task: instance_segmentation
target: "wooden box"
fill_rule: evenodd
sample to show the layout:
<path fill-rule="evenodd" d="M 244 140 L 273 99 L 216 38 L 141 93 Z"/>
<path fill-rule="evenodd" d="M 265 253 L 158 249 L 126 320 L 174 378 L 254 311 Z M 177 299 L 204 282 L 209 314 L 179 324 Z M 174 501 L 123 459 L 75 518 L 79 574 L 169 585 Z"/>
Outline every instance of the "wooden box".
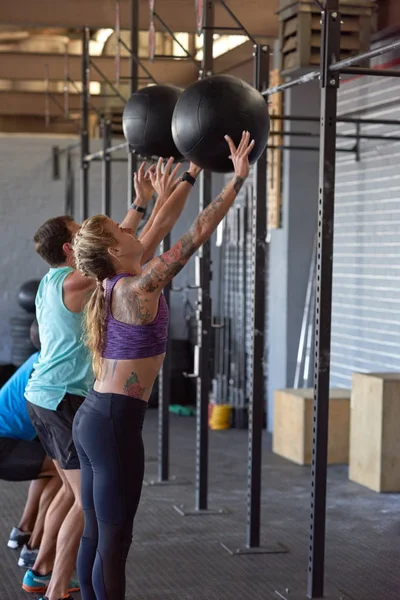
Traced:
<path fill-rule="evenodd" d="M 355 482 L 378 492 L 400 492 L 400 373 L 370 373 L 366 374 L 357 373 L 353 374 L 353 383 L 351 399 L 350 453 L 349 460 L 349 479 Z"/>
<path fill-rule="evenodd" d="M 300 69 L 319 68 L 321 52 L 321 12 L 314 0 L 279 0 L 279 35 L 281 51 L 281 59 L 280 70 L 283 75 L 289 75 L 292 71 Z M 341 59 L 365 52 L 370 49 L 371 37 L 376 28 L 375 3 L 369 0 L 340 0 L 341 28 Z"/>
<path fill-rule="evenodd" d="M 284 389 L 275 391 L 274 402 L 273 452 L 300 465 L 311 465 L 312 453 L 313 421 L 313 403 L 314 389 Z M 347 464 L 349 456 L 349 446 L 350 390 L 346 389 L 330 389 L 328 453 L 328 464 Z"/>

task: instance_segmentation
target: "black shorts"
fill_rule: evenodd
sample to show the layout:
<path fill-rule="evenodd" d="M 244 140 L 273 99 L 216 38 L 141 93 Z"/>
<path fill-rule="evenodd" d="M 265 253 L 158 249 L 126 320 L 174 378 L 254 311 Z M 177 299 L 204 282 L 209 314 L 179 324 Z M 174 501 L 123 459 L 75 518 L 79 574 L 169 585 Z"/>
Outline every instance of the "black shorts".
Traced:
<path fill-rule="evenodd" d="M 0 479 L 13 482 L 22 481 L 38 480 L 46 454 L 42 445 L 38 439 L 30 441 L 24 440 L 17 440 L 9 438 L 0 438 Z"/>
<path fill-rule="evenodd" d="M 67 393 L 55 411 L 43 408 L 33 404 L 28 401 L 27 405 L 29 416 L 47 455 L 58 463 L 62 470 L 71 470 L 80 469 L 79 460 L 73 440 L 72 433 L 72 426 L 75 415 L 85 398 L 81 396 L 74 395 Z"/>

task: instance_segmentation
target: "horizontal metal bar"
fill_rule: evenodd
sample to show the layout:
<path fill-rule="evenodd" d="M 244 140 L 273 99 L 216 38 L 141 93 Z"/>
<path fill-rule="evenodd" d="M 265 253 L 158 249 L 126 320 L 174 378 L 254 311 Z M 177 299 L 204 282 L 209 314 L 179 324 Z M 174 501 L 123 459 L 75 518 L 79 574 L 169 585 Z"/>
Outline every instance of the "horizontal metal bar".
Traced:
<path fill-rule="evenodd" d="M 392 141 L 400 141 L 400 137 L 389 136 L 375 135 L 357 135 L 356 133 L 352 134 L 337 134 L 336 138 L 355 140 L 365 140 Z M 319 133 L 316 133 L 304 131 L 299 132 L 287 131 L 271 131 L 270 134 L 272 136 L 287 137 L 285 136 L 302 137 L 307 137 L 318 138 L 320 137 Z"/>
<path fill-rule="evenodd" d="M 376 69 L 372 68 L 352 67 L 346 67 L 340 70 L 341 75 L 342 74 L 357 75 L 378 76 L 396 77 L 400 77 L 400 70 L 392 69 Z"/>
<path fill-rule="evenodd" d="M 94 153 L 85 156 L 84 159 L 86 162 L 90 162 L 98 158 L 102 158 L 104 155 L 104 150 L 101 150 Z M 128 148 L 128 144 L 129 143 L 125 142 L 118 145 L 108 148 L 106 154 L 110 154 L 119 150 L 125 149 Z"/>
<path fill-rule="evenodd" d="M 267 148 L 269 149 L 292 150 L 310 151 L 314 151 L 319 152 L 320 148 L 319 147 L 307 146 L 296 146 L 290 145 L 292 146 L 282 145 L 268 145 Z M 357 151 L 353 148 L 349 149 L 343 148 L 337 148 L 336 150 L 337 152 L 350 153 L 354 153 Z"/>
<path fill-rule="evenodd" d="M 279 92 L 289 89 L 297 85 L 308 83 L 319 78 L 321 72 L 317 71 L 313 71 L 306 74 L 297 79 L 269 88 L 262 93 L 263 96 L 268 96 L 273 94 Z"/>
<path fill-rule="evenodd" d="M 138 81 L 143 80 L 151 80 L 151 77 L 138 77 L 134 79 Z M 130 76 L 120 76 L 120 80 L 130 80 L 133 78 Z"/>
<path fill-rule="evenodd" d="M 332 72 L 340 71 L 344 68 L 361 61 L 376 57 L 389 52 L 400 47 L 400 40 L 391 43 L 358 55 L 343 60 L 336 63 L 330 67 L 329 71 Z M 301 84 L 308 83 L 320 77 L 320 70 L 316 71 L 313 71 L 298 78 L 274 87 L 269 88 L 262 93 L 263 96 L 268 96 L 285 90 Z M 386 71 L 381 73 L 381 76 L 388 76 Z"/>
<path fill-rule="evenodd" d="M 121 162 L 125 163 L 128 162 L 128 157 L 122 158 L 115 157 L 110 159 L 112 163 L 113 162 Z M 103 160 L 104 154 L 101 156 L 96 156 L 89 161 L 91 162 L 102 162 Z"/>
<path fill-rule="evenodd" d="M 337 123 L 347 123 L 365 125 L 381 125 L 396 126 L 400 126 L 400 120 L 371 119 L 360 119 L 348 117 L 343 117 L 337 116 Z M 314 117 L 285 115 L 281 116 L 277 115 L 270 115 L 272 120 L 292 121 L 305 122 L 313 122 L 320 123 L 320 117 Z"/>
<path fill-rule="evenodd" d="M 399 39 L 391 43 L 373 49 L 364 53 L 339 61 L 330 67 L 331 72 L 339 71 L 345 67 L 351 66 L 361 61 L 368 60 L 389 52 L 396 49 L 400 48 L 400 39 Z M 387 75 L 382 74 L 383 77 Z"/>
<path fill-rule="evenodd" d="M 161 59 L 169 60 L 173 59 L 175 60 L 179 60 L 183 61 L 190 60 L 190 57 L 188 56 L 169 55 L 163 54 L 155 54 L 154 57 L 156 59 L 163 60 Z M 197 62 L 195 60 L 195 63 L 197 67 L 199 66 Z"/>
<path fill-rule="evenodd" d="M 203 27 L 202 29 L 208 31 L 206 30 L 213 31 L 243 31 L 243 28 L 239 27 L 232 27 L 226 26 L 228 27 L 217 26 L 213 26 L 215 27 Z"/>

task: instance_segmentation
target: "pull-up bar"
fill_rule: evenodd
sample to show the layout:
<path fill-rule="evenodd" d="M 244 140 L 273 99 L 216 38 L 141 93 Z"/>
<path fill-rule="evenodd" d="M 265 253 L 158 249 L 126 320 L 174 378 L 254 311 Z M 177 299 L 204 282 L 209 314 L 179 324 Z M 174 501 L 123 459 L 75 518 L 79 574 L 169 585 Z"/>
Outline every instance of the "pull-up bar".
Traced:
<path fill-rule="evenodd" d="M 400 48 L 400 40 L 391 43 L 371 50 L 362 54 L 345 59 L 333 64 L 329 68 L 329 72 L 341 72 L 346 73 L 346 68 L 364 60 L 367 60 L 387 53 L 393 50 Z M 320 78 L 320 71 L 312 71 L 298 78 L 270 88 L 262 92 L 263 96 L 268 96 L 285 90 L 301 84 L 307 83 Z M 376 75 L 378 74 L 375 69 L 362 68 L 362 75 Z M 378 75 L 391 76 L 388 72 L 384 71 Z M 400 76 L 400 72 L 395 71 L 396 75 L 394 76 Z"/>

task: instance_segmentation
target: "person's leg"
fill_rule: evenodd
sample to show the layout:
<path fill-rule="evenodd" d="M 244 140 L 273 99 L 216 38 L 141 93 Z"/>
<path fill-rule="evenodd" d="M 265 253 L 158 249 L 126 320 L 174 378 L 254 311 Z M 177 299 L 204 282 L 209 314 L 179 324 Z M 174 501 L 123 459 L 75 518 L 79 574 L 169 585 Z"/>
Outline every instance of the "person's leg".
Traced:
<path fill-rule="evenodd" d="M 41 496 L 48 482 L 48 479 L 39 479 L 31 481 L 28 491 L 28 494 L 24 509 L 17 528 L 22 532 L 27 533 L 33 532 L 39 508 L 39 504 Z"/>
<path fill-rule="evenodd" d="M 79 433 L 79 440 L 92 465 L 94 474 L 93 493 L 99 533 L 97 552 L 93 570 L 93 585 L 96 600 L 125 600 L 125 565 L 132 538 L 133 522 L 140 499 L 144 472 L 144 453 L 141 430 L 146 405 L 142 401 L 115 395 L 117 407 L 114 411 L 114 397 L 111 401 L 111 418 L 105 418 L 89 412 L 82 417 Z M 100 404 L 103 399 L 97 400 Z"/>
<path fill-rule="evenodd" d="M 46 593 L 47 600 L 58 600 L 66 595 L 69 589 L 73 591 L 69 586 L 70 578 L 75 567 L 78 549 L 83 529 L 83 516 L 80 491 L 80 480 L 81 474 L 79 469 L 74 470 L 64 470 L 63 473 L 67 480 L 73 493 L 74 500 L 72 505 L 62 524 L 57 537 L 56 554 L 52 575 Z"/>
<path fill-rule="evenodd" d="M 28 545 L 28 549 L 39 549 L 42 540 L 46 515 L 51 504 L 62 485 L 62 481 L 56 470 L 55 475 L 49 479 L 46 479 L 47 483 L 40 497 L 38 513 L 32 533 Z"/>
<path fill-rule="evenodd" d="M 82 505 L 84 516 L 84 527 L 77 558 L 77 570 L 80 586 L 82 600 L 96 600 L 96 595 L 93 588 L 92 579 L 93 567 L 96 555 L 98 539 L 98 529 L 96 516 L 94 507 L 93 490 L 93 470 L 89 460 L 79 441 L 80 431 L 80 425 L 83 413 L 82 408 L 75 417 L 73 427 L 73 434 L 75 446 L 79 457 L 81 468 L 81 493 Z"/>
<path fill-rule="evenodd" d="M 74 494 L 63 471 L 56 464 L 61 480 L 61 487 L 51 503 L 49 507 L 45 518 L 43 535 L 42 540 L 37 558 L 33 567 L 33 571 L 38 574 L 43 576 L 49 574 L 53 569 L 56 551 L 57 537 L 63 522 L 74 502 Z"/>
<path fill-rule="evenodd" d="M 50 478 L 57 474 L 56 470 L 50 458 L 48 458 L 42 444 L 36 439 L 31 441 L 25 440 L 2 439 L 0 445 L 3 450 L 0 457 L 0 478 L 9 481 L 31 481 L 24 510 L 18 526 L 14 527 L 9 537 L 8 546 L 14 549 L 28 543 L 37 518 L 40 500 L 42 494 Z"/>

